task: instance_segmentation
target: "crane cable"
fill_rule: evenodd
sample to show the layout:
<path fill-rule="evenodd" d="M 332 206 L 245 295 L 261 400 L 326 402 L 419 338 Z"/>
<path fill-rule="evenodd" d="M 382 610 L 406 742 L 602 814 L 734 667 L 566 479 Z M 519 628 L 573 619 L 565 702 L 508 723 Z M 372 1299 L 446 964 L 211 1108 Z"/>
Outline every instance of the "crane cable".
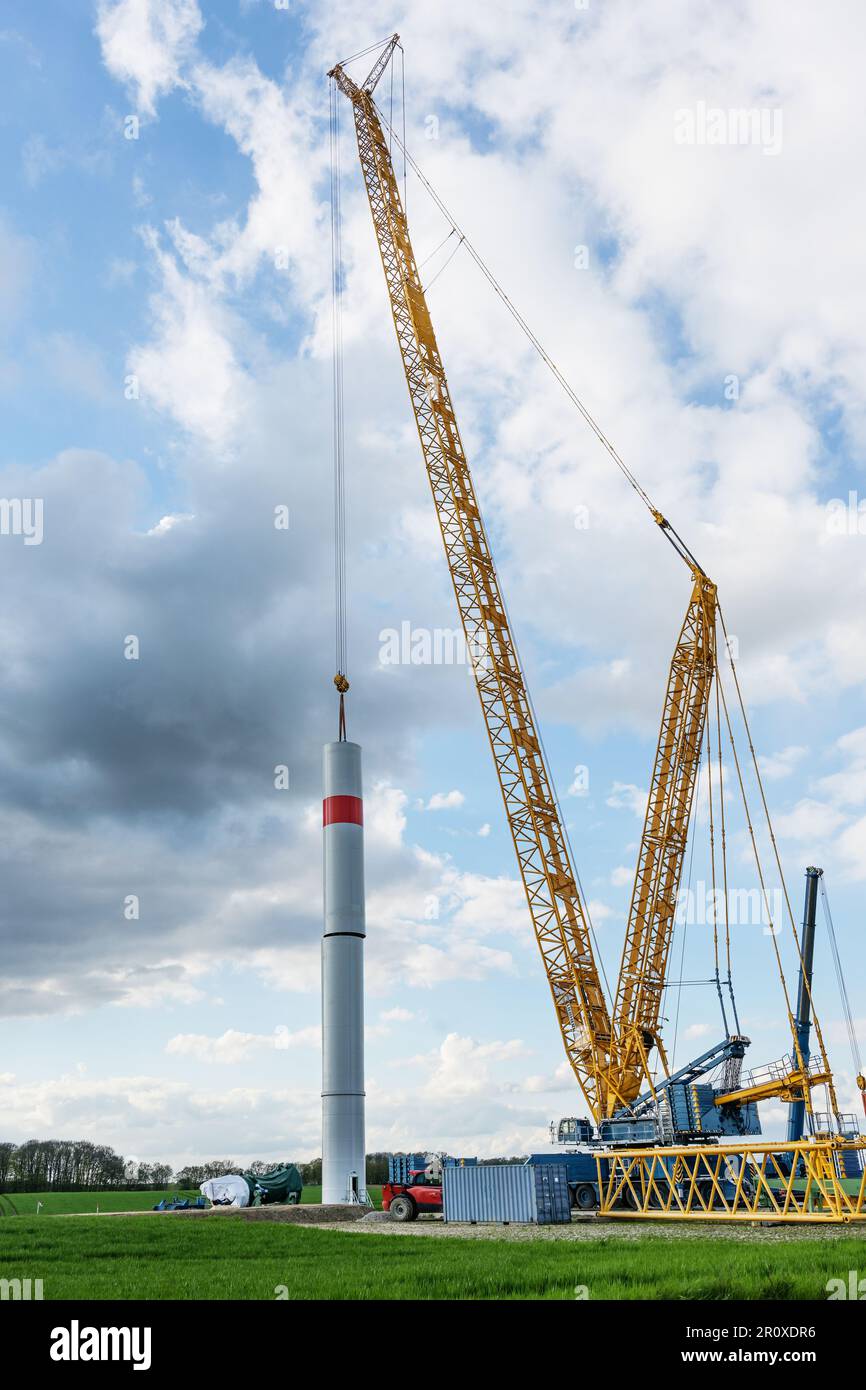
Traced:
<path fill-rule="evenodd" d="M 454 219 L 444 202 L 418 165 L 380 107 L 374 102 L 378 116 L 388 129 L 391 139 L 402 152 L 405 164 L 409 165 L 443 216 L 460 239 L 459 244 L 465 246 L 469 254 L 521 330 L 640 499 L 675 550 L 685 562 L 702 573 L 702 568 L 686 544 L 659 510 L 561 371 L 476 249 Z"/>
<path fill-rule="evenodd" d="M 815 1030 L 825 1071 L 830 1074 L 829 1061 L 805 963 L 776 838 L 773 827 L 753 740 L 747 712 L 739 681 L 731 644 L 720 603 L 718 610 L 741 717 L 748 744 L 754 775 L 759 791 L 762 808 L 785 901 L 786 910 L 797 959 L 810 1003 Z M 797 1039 L 796 1028 L 793 1028 L 795 1049 L 799 1066 L 804 1066 Z M 833 1085 L 829 1083 L 828 1088 L 831 1094 L 834 1113 L 837 1107 Z M 787 984 L 785 985 L 785 997 L 788 1002 Z M 774 932 L 773 941 L 778 955 Z"/>
<path fill-rule="evenodd" d="M 688 915 L 687 910 L 683 916 L 679 974 L 677 985 L 677 996 L 673 1045 L 671 1053 L 671 1068 L 676 1071 L 676 1059 L 679 1031 L 680 1010 L 682 999 L 682 989 L 684 985 L 684 959 L 687 935 Z M 686 903 L 688 903 L 691 892 L 692 875 L 695 845 L 695 834 L 693 828 L 690 837 L 690 848 L 686 895 Z"/>
<path fill-rule="evenodd" d="M 822 903 L 833 959 L 854 1066 L 859 1088 L 864 1089 L 863 1069 L 852 1011 L 840 958 L 835 930 L 823 874 L 819 880 Z"/>
<path fill-rule="evenodd" d="M 776 839 L 773 828 L 747 714 L 738 678 L 731 644 L 720 605 L 718 611 L 731 668 L 738 704 L 748 743 L 751 760 L 782 890 L 796 954 L 810 1006 L 824 1073 L 832 1077 L 828 1057 L 798 934 Z M 808 1070 L 801 1051 L 791 1000 L 777 939 L 779 930 L 774 923 L 754 828 L 749 809 L 739 757 L 736 746 L 724 688 L 719 680 L 720 693 L 727 731 L 768 922 L 768 934 L 771 939 L 793 1043 L 794 1058 L 797 1070 L 807 1076 Z M 833 1079 L 826 1083 L 832 1114 L 839 1114 Z M 807 1083 L 803 1088 L 807 1112 L 812 1115 L 811 1088 Z"/>
<path fill-rule="evenodd" d="M 440 268 L 436 272 L 426 286 L 423 287 L 422 292 L 426 295 L 432 286 L 454 258 L 463 243 L 463 239 L 461 236 L 457 243 L 448 256 Z M 454 233 L 454 228 L 449 236 Z"/>
<path fill-rule="evenodd" d="M 715 794 L 713 782 L 713 747 L 711 726 L 708 718 L 706 734 L 707 757 L 706 761 L 709 828 L 713 932 L 714 964 L 714 981 L 720 1007 L 724 1032 L 727 1038 L 730 1034 L 721 984 L 720 966 L 718 908 L 716 869 L 715 822 L 714 808 Z"/>
<path fill-rule="evenodd" d="M 727 832 L 725 810 L 724 766 L 723 762 L 720 696 L 720 680 L 717 663 L 715 678 L 715 691 L 720 817 L 721 853 L 725 915 L 726 983 L 732 1009 L 734 1022 L 738 1036 L 741 1032 L 733 986 L 732 969 L 731 932 L 727 862 Z"/>
<path fill-rule="evenodd" d="M 347 58 L 340 60 L 339 66 L 345 68 L 349 64 L 375 51 L 380 52 L 391 42 L 391 35 L 386 39 L 372 44 L 354 54 Z"/>
<path fill-rule="evenodd" d="M 759 881 L 768 924 L 767 932 L 771 940 L 784 999 L 787 1016 L 797 1054 L 798 1065 L 802 1069 L 803 1061 L 799 1046 L 790 997 L 782 963 L 777 937 L 778 933 L 771 910 L 770 901 L 758 848 L 754 825 L 751 817 L 740 760 L 734 739 L 732 725 L 725 693 L 720 681 L 720 691 L 727 732 L 732 754 Z"/>
<path fill-rule="evenodd" d="M 347 664 L 347 629 L 346 524 L 343 379 L 341 181 L 339 104 L 335 84 L 330 84 L 330 186 L 332 338 L 332 423 L 334 486 L 335 624 L 336 670 L 334 683 L 339 694 L 338 736 L 341 742 L 347 738 L 344 697 L 350 686 L 345 673 Z"/>

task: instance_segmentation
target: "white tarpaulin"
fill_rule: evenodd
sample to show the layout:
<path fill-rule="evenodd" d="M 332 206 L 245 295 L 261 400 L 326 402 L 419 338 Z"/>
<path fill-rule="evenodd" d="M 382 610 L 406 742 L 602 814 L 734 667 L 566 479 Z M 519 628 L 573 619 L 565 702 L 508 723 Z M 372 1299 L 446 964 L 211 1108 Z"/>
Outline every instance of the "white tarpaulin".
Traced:
<path fill-rule="evenodd" d="M 237 1175 L 226 1175 L 208 1180 L 200 1185 L 200 1192 L 214 1204 L 229 1204 L 239 1207 L 249 1206 L 250 1198 L 249 1187 L 244 1179 Z"/>

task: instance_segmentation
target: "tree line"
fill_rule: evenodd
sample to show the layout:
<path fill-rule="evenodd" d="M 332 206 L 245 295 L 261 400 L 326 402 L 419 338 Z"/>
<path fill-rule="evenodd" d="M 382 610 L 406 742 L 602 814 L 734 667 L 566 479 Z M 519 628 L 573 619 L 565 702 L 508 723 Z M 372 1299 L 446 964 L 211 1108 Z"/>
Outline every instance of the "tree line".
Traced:
<path fill-rule="evenodd" d="M 171 1182 L 172 1168 L 169 1164 L 128 1162 L 110 1147 L 85 1140 L 30 1140 L 19 1145 L 9 1142 L 0 1142 L 0 1192 L 102 1190 L 128 1188 L 163 1188 Z"/>
<path fill-rule="evenodd" d="M 284 1164 L 273 1160 L 240 1165 L 231 1160 L 221 1159 L 198 1165 L 188 1165 L 175 1172 L 168 1163 L 128 1161 L 108 1146 L 87 1141 L 31 1140 L 19 1145 L 0 1141 L 0 1192 L 101 1190 L 118 1189 L 164 1191 L 171 1187 L 187 1190 L 195 1190 L 206 1180 L 228 1173 L 251 1172 L 258 1177 Z M 371 1185 L 378 1185 L 388 1181 L 388 1152 L 377 1152 L 366 1155 L 366 1182 Z M 319 1186 L 322 1180 L 322 1160 L 317 1158 L 307 1162 L 295 1162 L 305 1186 Z M 481 1162 L 503 1162 L 498 1159 Z"/>
<path fill-rule="evenodd" d="M 250 1172 L 261 1175 L 284 1164 L 273 1160 L 241 1165 L 230 1159 L 220 1159 L 197 1165 L 188 1165 L 175 1172 L 170 1164 L 129 1161 L 108 1146 L 84 1140 L 34 1140 L 19 1144 L 0 1142 L 0 1192 L 103 1190 L 118 1189 L 163 1191 L 171 1187 L 189 1190 L 198 1188 L 202 1182 L 226 1173 Z M 387 1154 L 368 1155 L 367 1181 L 372 1184 L 387 1181 Z M 322 1178 L 321 1157 L 311 1161 L 296 1163 L 305 1186 L 320 1185 Z"/>

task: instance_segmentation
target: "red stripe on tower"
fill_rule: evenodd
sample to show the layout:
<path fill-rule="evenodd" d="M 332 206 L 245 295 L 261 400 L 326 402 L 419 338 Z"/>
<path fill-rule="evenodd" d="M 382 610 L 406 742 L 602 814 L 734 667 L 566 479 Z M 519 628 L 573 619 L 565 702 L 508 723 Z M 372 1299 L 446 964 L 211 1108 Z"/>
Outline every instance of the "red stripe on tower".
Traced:
<path fill-rule="evenodd" d="M 350 824 L 363 825 L 363 803 L 361 798 L 351 795 L 333 795 L 323 799 L 323 826 L 335 824 Z"/>

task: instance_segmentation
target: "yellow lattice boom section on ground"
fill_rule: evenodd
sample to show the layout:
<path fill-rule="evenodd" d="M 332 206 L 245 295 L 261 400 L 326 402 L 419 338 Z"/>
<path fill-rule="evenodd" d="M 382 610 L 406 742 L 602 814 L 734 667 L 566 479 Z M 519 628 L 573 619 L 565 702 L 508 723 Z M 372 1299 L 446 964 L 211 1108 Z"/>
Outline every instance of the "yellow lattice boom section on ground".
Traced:
<path fill-rule="evenodd" d="M 793 1143 L 771 1142 L 738 1146 L 673 1147 L 611 1151 L 596 1155 L 600 1197 L 600 1216 L 747 1221 L 837 1222 L 866 1221 L 866 1167 L 856 1180 L 842 1177 L 842 1156 L 845 1151 L 866 1151 L 866 1140 L 848 1144 L 837 1140 L 808 1139 Z"/>

